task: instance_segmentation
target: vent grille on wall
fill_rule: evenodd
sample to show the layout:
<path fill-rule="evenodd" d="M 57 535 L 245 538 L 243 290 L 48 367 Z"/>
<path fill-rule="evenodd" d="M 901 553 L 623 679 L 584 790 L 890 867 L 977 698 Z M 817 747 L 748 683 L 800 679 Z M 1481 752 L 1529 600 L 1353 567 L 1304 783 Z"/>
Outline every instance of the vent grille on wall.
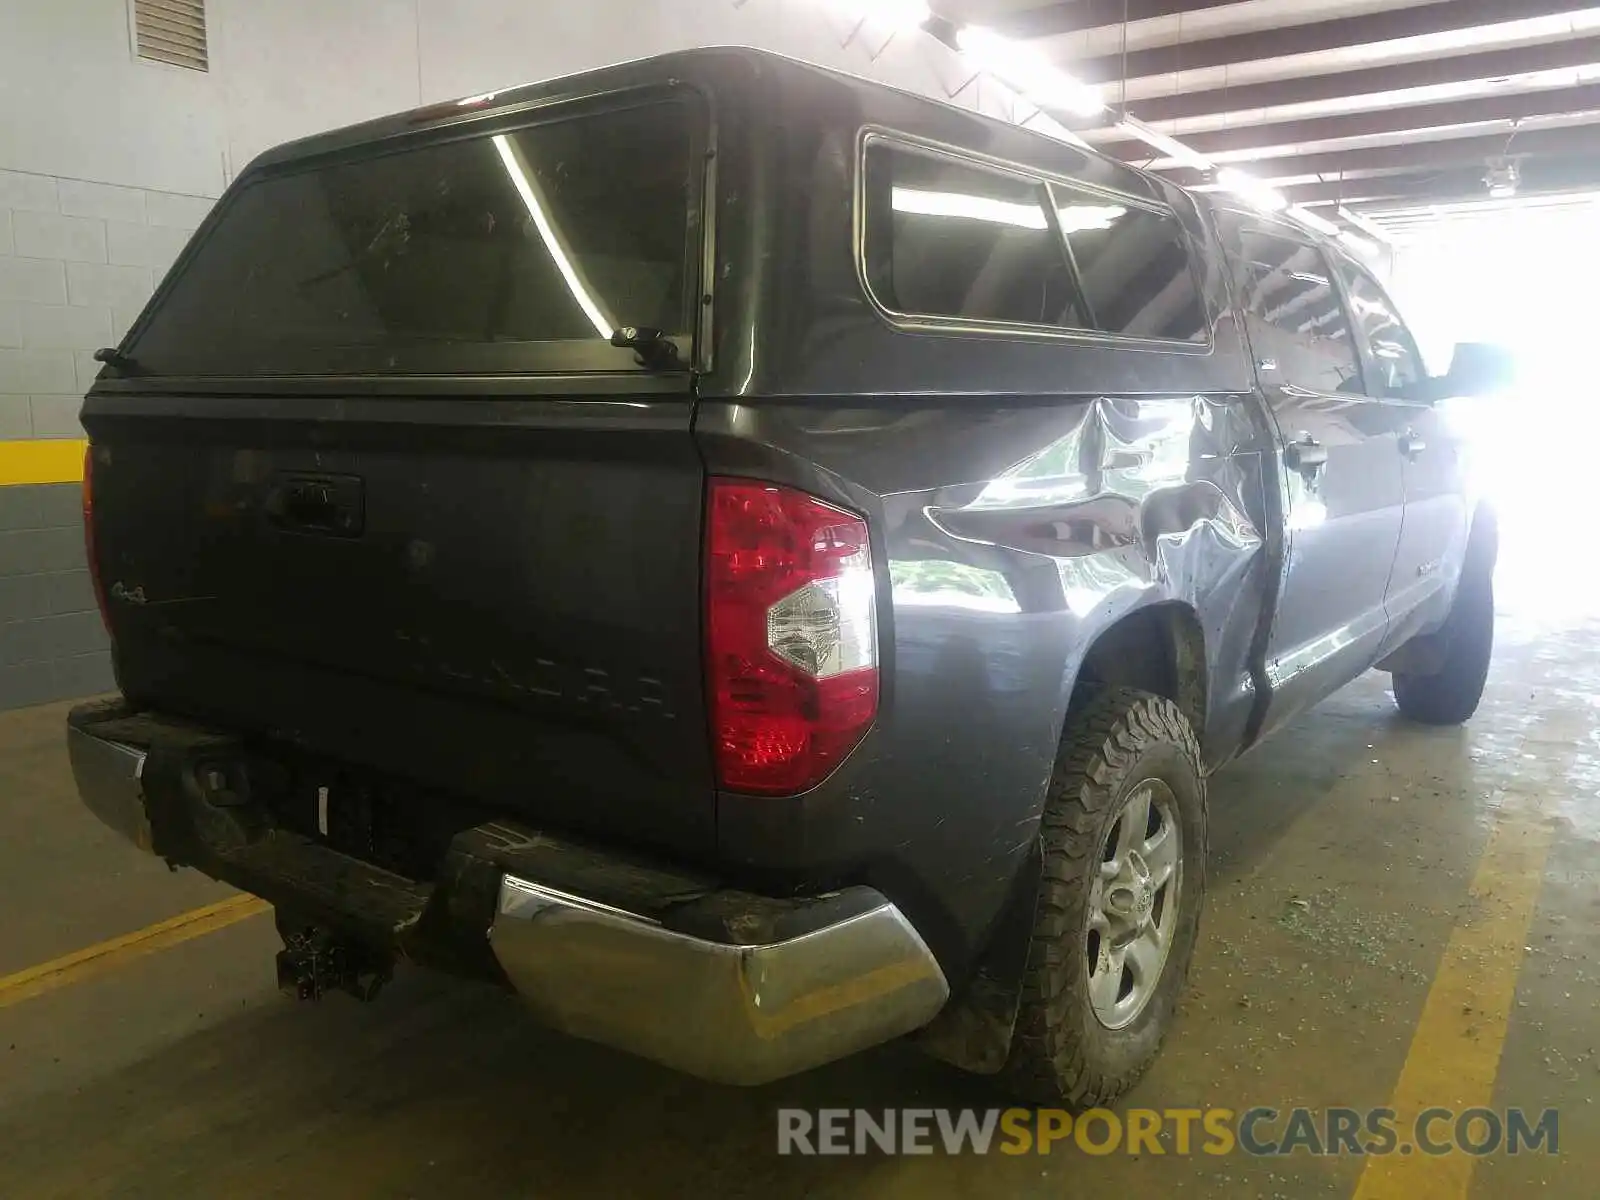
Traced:
<path fill-rule="evenodd" d="M 205 0 L 133 0 L 137 53 L 139 57 L 201 71 L 208 71 L 208 59 Z"/>

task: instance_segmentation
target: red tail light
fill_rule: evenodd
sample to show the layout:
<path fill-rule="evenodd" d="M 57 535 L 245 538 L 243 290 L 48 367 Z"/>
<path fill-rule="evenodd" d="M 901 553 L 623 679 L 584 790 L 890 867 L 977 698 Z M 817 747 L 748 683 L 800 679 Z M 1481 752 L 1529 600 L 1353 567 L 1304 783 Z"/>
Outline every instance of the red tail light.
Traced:
<path fill-rule="evenodd" d="M 96 552 L 93 515 L 93 446 L 86 447 L 83 471 L 82 496 L 86 558 L 88 569 L 103 624 L 109 634 L 110 624 L 106 593 L 103 585 Z"/>
<path fill-rule="evenodd" d="M 739 792 L 781 795 L 805 791 L 826 777 L 860 741 L 876 716 L 878 693 L 874 579 L 866 521 L 798 491 L 753 481 L 714 478 L 710 483 L 706 565 L 708 684 L 718 785 Z"/>

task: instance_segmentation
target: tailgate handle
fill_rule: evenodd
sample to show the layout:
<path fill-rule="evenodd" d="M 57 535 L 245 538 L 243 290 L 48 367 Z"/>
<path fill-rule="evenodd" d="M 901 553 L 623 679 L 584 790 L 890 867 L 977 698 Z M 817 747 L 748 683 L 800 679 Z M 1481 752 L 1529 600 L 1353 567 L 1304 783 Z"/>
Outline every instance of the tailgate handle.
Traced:
<path fill-rule="evenodd" d="M 360 536 L 364 522 L 363 483 L 357 476 L 316 476 L 296 475 L 275 480 L 266 496 L 265 511 L 270 521 L 279 528 L 295 532 L 347 537 Z"/>

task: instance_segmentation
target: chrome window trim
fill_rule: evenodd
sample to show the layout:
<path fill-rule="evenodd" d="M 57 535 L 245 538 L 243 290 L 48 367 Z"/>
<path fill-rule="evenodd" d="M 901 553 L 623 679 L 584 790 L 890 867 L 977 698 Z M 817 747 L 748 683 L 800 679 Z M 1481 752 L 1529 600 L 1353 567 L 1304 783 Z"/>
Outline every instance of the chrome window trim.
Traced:
<path fill-rule="evenodd" d="M 858 282 L 869 303 L 888 324 L 901 331 L 1016 338 L 1135 350 L 1146 350 L 1189 355 L 1210 355 L 1215 349 L 1211 316 L 1193 251 L 1187 256 L 1191 278 L 1207 318 L 1204 342 L 1149 338 L 1044 324 L 973 320 L 899 311 L 884 302 L 873 289 L 867 270 L 865 246 L 867 218 L 865 188 L 866 155 L 873 144 L 885 144 L 1046 188 L 1047 197 L 1052 184 L 1149 211 L 1173 220 L 1187 241 L 1192 240 L 1175 210 L 1149 199 L 1054 172 L 1034 168 L 876 125 L 865 125 L 858 134 L 853 185 L 852 248 Z M 1065 236 L 1056 233 L 1069 264 L 1071 251 Z"/>

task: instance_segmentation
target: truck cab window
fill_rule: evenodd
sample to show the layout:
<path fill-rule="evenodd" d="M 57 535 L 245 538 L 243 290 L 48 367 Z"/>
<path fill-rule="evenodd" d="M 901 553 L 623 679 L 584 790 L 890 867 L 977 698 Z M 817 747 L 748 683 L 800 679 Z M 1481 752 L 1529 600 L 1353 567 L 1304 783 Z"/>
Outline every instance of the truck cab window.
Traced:
<path fill-rule="evenodd" d="M 1362 393 L 1363 387 L 1357 350 L 1338 291 L 1333 287 L 1329 264 L 1317 247 L 1288 238 L 1246 231 L 1241 234 L 1242 259 L 1237 265 L 1239 292 L 1253 352 L 1258 361 L 1276 365 L 1265 369 L 1268 381 L 1325 393 Z"/>
<path fill-rule="evenodd" d="M 1080 283 L 1096 327 L 1110 333 L 1142 338 L 1203 343 L 1208 340 L 1208 322 L 1195 279 L 1189 246 L 1176 216 L 1126 203 L 1065 185 L 1050 185 L 1060 228 L 1069 244 Z"/>
<path fill-rule="evenodd" d="M 1354 321 L 1368 344 L 1376 374 L 1370 385 L 1373 395 L 1392 397 L 1407 395 L 1425 376 L 1415 341 L 1379 284 L 1366 272 L 1352 264 L 1342 264 L 1342 271 L 1350 299 Z"/>
<path fill-rule="evenodd" d="M 893 312 L 946 319 L 1089 328 L 1061 242 L 1049 225 L 1044 184 L 908 147 L 874 143 L 867 148 L 865 164 L 866 212 L 864 253 L 870 290 L 879 303 Z"/>

